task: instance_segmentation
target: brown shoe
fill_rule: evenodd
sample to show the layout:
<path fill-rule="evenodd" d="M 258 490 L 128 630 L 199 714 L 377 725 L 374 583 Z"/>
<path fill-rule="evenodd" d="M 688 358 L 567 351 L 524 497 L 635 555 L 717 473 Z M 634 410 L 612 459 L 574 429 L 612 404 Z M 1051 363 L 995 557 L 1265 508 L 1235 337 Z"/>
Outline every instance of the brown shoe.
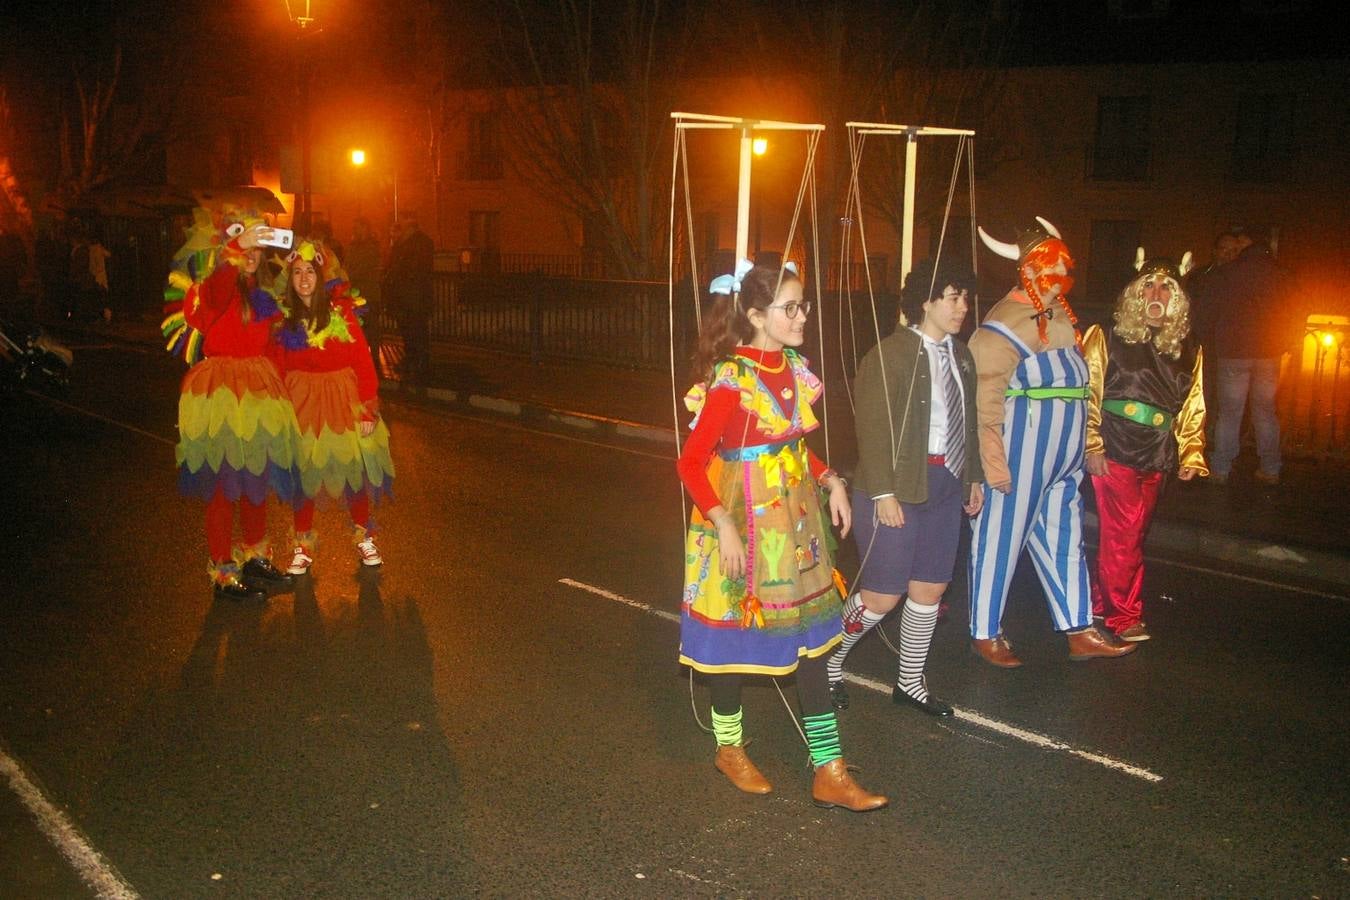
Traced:
<path fill-rule="evenodd" d="M 812 791 L 813 800 L 817 806 L 828 808 L 839 806 L 855 812 L 871 811 L 888 805 L 888 800 L 885 796 L 869 794 L 854 781 L 843 759 L 836 759 L 815 769 Z"/>
<path fill-rule="evenodd" d="M 1013 652 L 1007 639 L 1001 633 L 992 639 L 971 639 L 971 649 L 973 653 L 995 666 L 1003 668 L 1011 668 L 1020 667 L 1023 663 Z"/>
<path fill-rule="evenodd" d="M 741 745 L 723 745 L 718 747 L 714 765 L 740 790 L 747 793 L 763 795 L 772 792 L 772 786 L 748 757 Z"/>
<path fill-rule="evenodd" d="M 1120 640 L 1127 642 L 1135 643 L 1149 640 L 1151 636 L 1147 630 L 1144 622 L 1137 622 L 1116 633 Z"/>
<path fill-rule="evenodd" d="M 1079 661 L 1097 658 L 1111 658 L 1126 655 L 1138 649 L 1135 644 L 1121 642 L 1093 626 L 1084 630 L 1068 634 L 1067 637 L 1071 660 Z"/>

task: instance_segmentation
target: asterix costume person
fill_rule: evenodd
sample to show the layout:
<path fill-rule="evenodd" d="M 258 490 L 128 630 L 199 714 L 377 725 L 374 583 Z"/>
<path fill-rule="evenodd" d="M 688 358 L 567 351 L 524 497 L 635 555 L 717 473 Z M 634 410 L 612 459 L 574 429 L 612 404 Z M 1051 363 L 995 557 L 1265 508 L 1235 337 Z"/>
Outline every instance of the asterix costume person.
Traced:
<path fill-rule="evenodd" d="M 278 370 L 270 337 L 281 312 L 273 296 L 260 285 L 258 273 L 247 274 L 249 252 L 238 241 L 248 227 L 264 224 L 262 218 L 251 210 L 229 209 L 217 214 L 198 208 L 186 242 L 176 255 L 165 292 L 167 317 L 162 326 L 168 349 L 191 365 L 182 382 L 178 413 L 179 441 L 175 451 L 181 491 L 207 502 L 206 525 L 211 574 L 217 595 L 245 600 L 262 584 L 283 585 L 290 581 L 269 562 L 265 503 L 269 492 L 289 503 L 295 491 L 293 467 L 298 430 L 295 415 Z M 243 541 L 233 547 L 233 508 L 238 504 Z"/>
<path fill-rule="evenodd" d="M 1180 282 L 1190 267 L 1191 253 L 1185 253 L 1179 266 L 1166 259 L 1147 260 L 1141 247 L 1134 262 L 1139 274 L 1121 291 L 1109 331 L 1093 325 L 1084 335 L 1084 350 L 1091 378 L 1086 444 L 1100 524 L 1098 558 L 1094 572 L 1092 598 L 1094 616 L 1105 618 L 1106 627 L 1128 642 L 1147 640 L 1149 636 L 1142 619 L 1143 544 L 1167 473 L 1176 472 L 1185 479 L 1209 473 L 1204 458 L 1205 409 L 1202 379 L 1202 349 L 1191 333 L 1188 298 Z"/>
<path fill-rule="evenodd" d="M 294 407 L 300 430 L 295 457 L 298 477 L 293 560 L 288 572 L 299 575 L 309 568 L 317 542 L 313 527 L 315 501 L 322 498 L 345 502 L 351 514 L 355 542 L 364 565 L 378 565 L 381 560 L 374 546 L 375 528 L 370 506 L 391 495 L 394 477 L 387 427 L 379 413 L 378 379 L 357 312 L 365 303 L 351 286 L 335 254 L 314 241 L 304 240 L 291 252 L 277 282 L 277 295 L 284 298 L 296 260 L 311 262 L 328 301 L 330 314 L 326 325 L 319 329 L 316 322 L 286 320 L 278 333 L 285 387 Z M 361 435 L 361 423 L 374 423 L 370 435 Z"/>
<path fill-rule="evenodd" d="M 1076 318 L 1066 298 L 1072 286 L 1072 255 L 1052 224 L 1037 216 L 1037 226 L 1021 234 L 1017 245 L 994 240 L 981 227 L 979 236 L 992 251 L 1017 262 L 1020 284 L 991 309 L 968 343 L 978 373 L 977 405 L 980 451 L 986 483 L 985 507 L 974 521 L 970 554 L 970 624 L 973 652 L 998 667 L 1021 666 L 1002 631 L 1002 619 L 1013 574 L 1023 549 L 1027 549 L 1048 600 L 1056 631 L 1067 632 L 1071 659 L 1124 655 L 1136 648 L 1113 640 L 1092 627 L 1088 571 L 1083 548 L 1083 502 L 1081 497 L 1089 370 L 1078 345 Z"/>

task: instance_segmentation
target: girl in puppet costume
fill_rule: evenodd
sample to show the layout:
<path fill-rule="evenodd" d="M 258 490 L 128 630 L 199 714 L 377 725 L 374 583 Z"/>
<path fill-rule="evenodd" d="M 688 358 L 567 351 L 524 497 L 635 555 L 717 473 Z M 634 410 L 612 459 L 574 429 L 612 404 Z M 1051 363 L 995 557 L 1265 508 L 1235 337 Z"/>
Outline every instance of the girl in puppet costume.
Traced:
<path fill-rule="evenodd" d="M 168 316 L 162 325 L 170 351 L 183 356 L 191 367 L 182 382 L 178 414 L 179 441 L 175 451 L 181 491 L 206 501 L 206 532 L 215 596 L 238 600 L 262 597 L 267 589 L 287 586 L 291 580 L 268 561 L 266 499 L 269 491 L 288 503 L 294 494 L 293 450 L 299 435 L 295 416 L 277 367 L 271 332 L 282 316 L 273 296 L 260 285 L 261 241 L 271 237 L 271 229 L 252 211 L 229 209 L 216 215 L 198 208 L 186 242 L 175 257 L 166 292 Z M 238 507 L 243 542 L 232 546 L 234 509 Z"/>
<path fill-rule="evenodd" d="M 1075 316 L 1066 298 L 1073 284 L 1071 253 L 1053 225 L 1039 216 L 1035 227 L 1021 233 L 1017 244 L 995 240 L 980 227 L 980 237 L 991 250 L 1018 263 L 1019 285 L 992 307 L 968 343 L 979 376 L 976 395 L 981 461 L 987 487 L 984 507 L 973 523 L 969 568 L 971 652 L 997 667 L 1010 668 L 1022 665 L 1002 631 L 1002 619 L 1014 571 L 1024 548 L 1028 551 L 1047 598 L 1056 630 L 1065 633 L 1071 660 L 1122 656 L 1136 649 L 1095 628 L 1091 619 L 1091 597 L 1082 533 L 1083 502 L 1081 493 L 1088 373 L 1080 348 Z"/>
<path fill-rule="evenodd" d="M 806 447 L 804 435 L 819 426 L 810 407 L 823 388 L 794 347 L 801 346 L 809 310 L 794 264 L 779 269 L 758 267 L 745 259 L 732 274 L 713 280 L 715 301 L 704 321 L 694 365 L 700 381 L 684 399 L 695 417 L 676 469 L 696 505 L 687 535 L 685 587 L 681 607 L 681 662 L 709 676 L 717 768 L 741 791 L 765 795 L 773 789 L 742 749 L 741 683 L 745 674 L 783 675 L 795 672 L 804 727 L 815 772 L 812 794 L 816 804 L 865 811 L 885 806 L 887 798 L 869 794 L 854 782 L 842 758 L 836 716 L 829 697 L 825 658 L 841 639 L 840 590 L 832 564 L 831 520 L 846 535 L 852 522 L 845 483 Z M 821 500 L 821 490 L 828 490 L 828 514 Z"/>
<path fill-rule="evenodd" d="M 292 576 L 306 573 L 312 565 L 316 541 L 313 525 L 316 499 L 323 496 L 346 502 L 354 528 L 354 543 L 363 566 L 381 565 L 371 506 L 392 491 L 394 469 L 389 450 L 389 431 L 379 414 L 378 377 L 356 311 L 364 302 L 351 287 L 335 255 L 314 240 L 303 240 L 289 255 L 278 279 L 277 293 L 284 298 L 286 317 L 277 335 L 286 390 L 294 406 L 300 429 L 295 462 L 300 482 L 295 501 L 293 556 L 287 570 Z"/>
<path fill-rule="evenodd" d="M 1150 638 L 1142 616 L 1143 544 L 1167 473 L 1175 471 L 1182 481 L 1209 474 L 1203 455 L 1205 410 L 1202 379 L 1202 349 L 1190 333 L 1189 301 L 1180 281 L 1191 267 L 1191 253 L 1185 253 L 1179 266 L 1166 259 L 1146 260 L 1142 246 L 1136 253 L 1135 267 L 1139 274 L 1121 291 L 1109 331 L 1093 325 L 1084 336 L 1084 350 L 1091 376 L 1086 438 L 1086 468 L 1092 479 L 1100 523 L 1099 551 L 1092 581 L 1093 614 L 1124 641 L 1139 642 Z"/>

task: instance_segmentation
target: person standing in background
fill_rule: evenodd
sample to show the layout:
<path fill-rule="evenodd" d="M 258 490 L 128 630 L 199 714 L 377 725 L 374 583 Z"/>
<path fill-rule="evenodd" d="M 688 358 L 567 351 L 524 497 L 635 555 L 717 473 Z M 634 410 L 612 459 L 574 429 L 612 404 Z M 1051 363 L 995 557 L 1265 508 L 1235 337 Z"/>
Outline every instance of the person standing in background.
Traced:
<path fill-rule="evenodd" d="M 346 260 L 346 268 L 351 284 L 366 302 L 364 329 L 377 376 L 381 373 L 380 358 L 380 347 L 383 331 L 383 301 L 380 277 L 381 259 L 381 249 L 368 220 L 361 216 L 355 222 Z"/>
<path fill-rule="evenodd" d="M 400 374 L 411 380 L 424 382 L 430 373 L 430 339 L 429 328 L 432 303 L 432 276 L 435 252 L 434 241 L 419 228 L 416 213 L 405 210 L 400 219 L 400 232 L 392 248 L 385 282 L 387 302 L 396 319 L 404 341 L 405 355 Z"/>

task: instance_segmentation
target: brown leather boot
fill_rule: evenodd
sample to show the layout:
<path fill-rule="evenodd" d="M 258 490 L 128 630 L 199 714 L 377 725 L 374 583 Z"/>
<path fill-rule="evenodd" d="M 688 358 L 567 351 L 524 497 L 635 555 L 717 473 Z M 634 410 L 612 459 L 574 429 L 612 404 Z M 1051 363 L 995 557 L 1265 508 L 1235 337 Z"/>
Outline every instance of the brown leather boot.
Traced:
<path fill-rule="evenodd" d="M 838 806 L 857 812 L 871 811 L 886 806 L 889 800 L 884 796 L 869 794 L 854 781 L 842 759 L 837 759 L 815 769 L 812 794 L 815 805 L 828 808 Z"/>
<path fill-rule="evenodd" d="M 720 745 L 717 750 L 715 765 L 739 790 L 747 793 L 764 795 L 772 792 L 772 786 L 748 757 L 741 745 Z"/>
<path fill-rule="evenodd" d="M 1138 649 L 1137 644 L 1123 642 L 1108 636 L 1094 626 L 1078 632 L 1069 633 L 1067 637 L 1071 660 L 1079 661 L 1097 658 L 1112 658 L 1130 654 Z"/>
<path fill-rule="evenodd" d="M 1005 636 L 1000 633 L 991 639 L 972 639 L 971 648 L 973 653 L 993 665 L 1002 668 L 1011 668 L 1020 667 L 1023 663 L 1013 652 L 1010 645 Z"/>

